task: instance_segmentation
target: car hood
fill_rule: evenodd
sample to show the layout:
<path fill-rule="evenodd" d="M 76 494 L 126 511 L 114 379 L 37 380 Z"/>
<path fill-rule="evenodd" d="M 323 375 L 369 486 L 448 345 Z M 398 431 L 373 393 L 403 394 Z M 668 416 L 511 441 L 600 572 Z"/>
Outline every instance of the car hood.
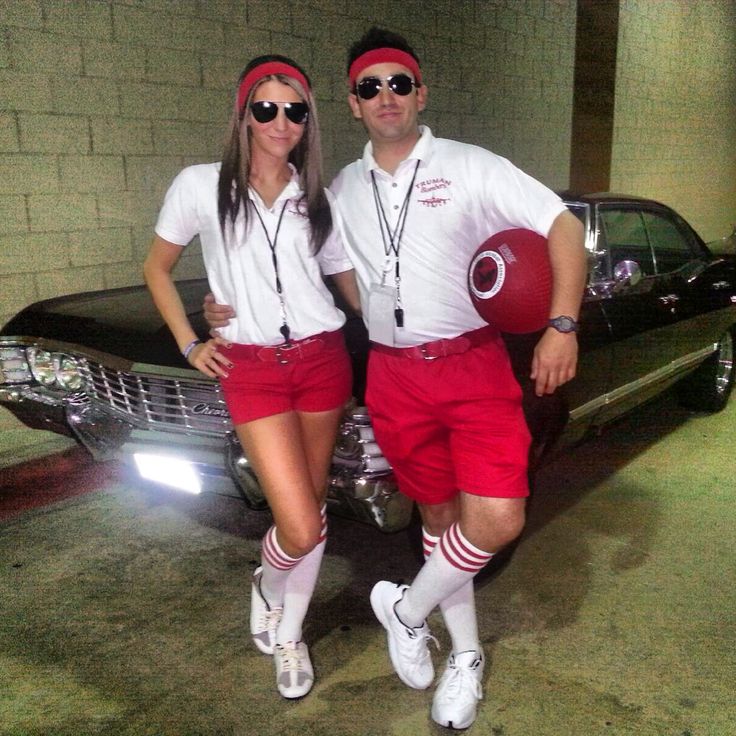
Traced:
<path fill-rule="evenodd" d="M 29 337 L 50 339 L 78 345 L 135 362 L 159 364 L 174 367 L 189 367 L 181 356 L 175 341 L 155 306 L 145 285 L 115 289 L 77 294 L 37 302 L 27 307 L 7 323 L 2 330 L 2 337 Z M 179 293 L 192 326 L 200 337 L 206 337 L 208 330 L 202 314 L 203 296 L 210 290 L 205 279 L 177 282 Z"/>

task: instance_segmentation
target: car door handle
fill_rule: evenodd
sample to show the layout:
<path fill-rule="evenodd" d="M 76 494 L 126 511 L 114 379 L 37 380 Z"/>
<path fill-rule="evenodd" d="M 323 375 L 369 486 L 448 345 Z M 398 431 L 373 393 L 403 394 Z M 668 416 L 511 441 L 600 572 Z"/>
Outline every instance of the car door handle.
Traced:
<path fill-rule="evenodd" d="M 711 288 L 715 290 L 724 290 L 730 288 L 731 284 L 725 280 L 717 281 L 711 284 Z"/>
<path fill-rule="evenodd" d="M 680 298 L 677 294 L 669 294 L 664 296 L 659 297 L 660 303 L 667 306 L 676 304 Z"/>

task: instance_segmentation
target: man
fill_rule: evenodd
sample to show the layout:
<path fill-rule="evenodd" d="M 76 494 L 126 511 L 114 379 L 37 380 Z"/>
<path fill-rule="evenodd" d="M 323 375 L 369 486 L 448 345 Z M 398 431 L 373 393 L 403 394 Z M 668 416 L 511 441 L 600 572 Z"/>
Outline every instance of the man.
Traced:
<path fill-rule="evenodd" d="M 466 728 L 475 720 L 485 663 L 475 615 L 473 578 L 498 551 L 517 537 L 524 526 L 529 436 L 521 408 L 521 394 L 499 333 L 476 314 L 467 292 L 467 269 L 475 249 L 492 234 L 510 228 L 529 228 L 547 237 L 554 279 L 549 325 L 536 347 L 530 372 L 538 395 L 550 393 L 574 376 L 577 358 L 576 328 L 586 269 L 581 225 L 554 193 L 501 158 L 481 148 L 438 138 L 417 121 L 428 100 L 418 58 L 403 37 L 374 27 L 349 49 L 348 72 L 351 88 L 348 100 L 354 117 L 362 122 L 370 136 L 362 159 L 347 166 L 330 186 L 333 210 L 356 273 L 362 310 L 372 343 L 366 400 L 378 443 L 392 465 L 402 491 L 417 501 L 422 520 L 425 563 L 410 586 L 379 581 L 370 593 L 373 610 L 387 632 L 390 657 L 399 678 L 412 688 L 425 689 L 435 680 L 428 646 L 427 616 L 438 604 L 452 640 L 452 651 L 433 698 L 431 717 L 445 727 Z"/>

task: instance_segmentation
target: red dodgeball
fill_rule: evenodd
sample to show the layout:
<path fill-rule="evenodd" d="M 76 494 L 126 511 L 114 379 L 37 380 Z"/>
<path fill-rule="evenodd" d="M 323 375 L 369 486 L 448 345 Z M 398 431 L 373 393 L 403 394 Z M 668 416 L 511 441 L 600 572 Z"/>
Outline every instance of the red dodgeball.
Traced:
<path fill-rule="evenodd" d="M 468 287 L 472 303 L 481 317 L 504 332 L 520 334 L 537 331 L 546 327 L 549 317 L 552 286 L 552 275 L 546 238 L 533 231 L 525 229 L 509 229 L 493 235 L 478 248 L 471 261 L 468 274 Z"/>

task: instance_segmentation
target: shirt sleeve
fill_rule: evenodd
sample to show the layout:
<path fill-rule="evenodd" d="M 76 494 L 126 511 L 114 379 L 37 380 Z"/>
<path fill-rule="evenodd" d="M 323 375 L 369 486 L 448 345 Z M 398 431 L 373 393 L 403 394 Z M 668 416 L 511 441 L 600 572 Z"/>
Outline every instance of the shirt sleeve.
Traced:
<path fill-rule="evenodd" d="M 480 205 L 485 212 L 490 222 L 500 222 L 506 227 L 522 227 L 533 230 L 547 238 L 552 224 L 558 215 L 566 210 L 565 204 L 557 194 L 546 186 L 521 170 L 506 159 L 489 153 L 486 158 L 487 168 L 483 176 L 479 176 L 477 181 L 483 182 Z"/>
<path fill-rule="evenodd" d="M 193 171 L 191 167 L 181 171 L 174 179 L 167 192 L 155 226 L 155 232 L 162 238 L 172 243 L 183 246 L 187 246 L 199 231 L 199 224 L 196 203 L 196 183 L 193 176 Z"/>
<path fill-rule="evenodd" d="M 344 272 L 353 269 L 353 265 L 348 256 L 344 246 L 341 234 L 341 229 L 338 225 L 339 214 L 336 209 L 332 204 L 332 198 L 331 193 L 328 193 L 328 199 L 331 203 L 331 208 L 333 224 L 332 229 L 323 246 L 317 256 L 323 274 L 327 275 Z"/>

